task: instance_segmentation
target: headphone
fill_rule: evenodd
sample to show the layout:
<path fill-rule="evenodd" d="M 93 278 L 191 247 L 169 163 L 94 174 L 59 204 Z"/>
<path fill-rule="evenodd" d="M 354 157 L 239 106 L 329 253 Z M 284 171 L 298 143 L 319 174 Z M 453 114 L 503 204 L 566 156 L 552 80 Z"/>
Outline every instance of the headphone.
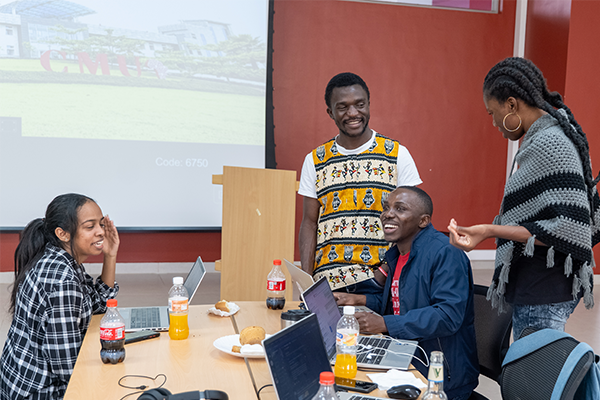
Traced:
<path fill-rule="evenodd" d="M 173 394 L 165 388 L 158 388 L 157 389 L 153 389 L 143 392 L 138 398 L 138 400 L 199 400 L 204 399 L 209 400 L 229 400 L 228 396 L 225 392 L 217 390 L 193 391 L 185 392 L 177 394 Z"/>

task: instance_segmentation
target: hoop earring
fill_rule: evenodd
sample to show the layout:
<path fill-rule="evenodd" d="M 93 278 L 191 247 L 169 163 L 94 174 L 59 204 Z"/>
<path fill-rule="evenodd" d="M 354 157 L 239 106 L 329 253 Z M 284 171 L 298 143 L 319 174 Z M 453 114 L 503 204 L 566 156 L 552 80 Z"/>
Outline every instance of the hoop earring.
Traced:
<path fill-rule="evenodd" d="M 515 112 L 512 112 L 506 115 L 505 116 L 503 120 L 503 126 L 506 131 L 511 132 L 511 133 L 516 131 L 521 127 L 522 123 L 521 117 Z M 516 115 L 519 119 L 519 125 L 514 129 L 508 129 L 505 124 L 506 118 L 512 114 Z"/>

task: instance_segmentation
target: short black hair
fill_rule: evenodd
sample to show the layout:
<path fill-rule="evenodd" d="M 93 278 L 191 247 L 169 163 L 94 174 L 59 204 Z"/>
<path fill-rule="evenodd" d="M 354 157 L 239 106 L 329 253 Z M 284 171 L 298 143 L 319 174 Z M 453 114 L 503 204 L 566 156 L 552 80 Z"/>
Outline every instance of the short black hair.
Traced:
<path fill-rule="evenodd" d="M 366 84 L 363 79 L 359 76 L 353 73 L 349 72 L 345 72 L 336 75 L 330 80 L 326 87 L 325 94 L 325 101 L 328 107 L 330 107 L 332 92 L 334 88 L 341 87 L 346 87 L 356 85 L 360 85 L 364 89 L 367 94 L 367 99 L 370 100 L 370 95 L 369 90 Z"/>
<path fill-rule="evenodd" d="M 401 186 L 396 189 L 406 189 L 414 192 L 417 196 L 423 208 L 423 211 L 431 217 L 433 213 L 433 203 L 431 197 L 422 189 L 418 187 L 414 186 Z"/>

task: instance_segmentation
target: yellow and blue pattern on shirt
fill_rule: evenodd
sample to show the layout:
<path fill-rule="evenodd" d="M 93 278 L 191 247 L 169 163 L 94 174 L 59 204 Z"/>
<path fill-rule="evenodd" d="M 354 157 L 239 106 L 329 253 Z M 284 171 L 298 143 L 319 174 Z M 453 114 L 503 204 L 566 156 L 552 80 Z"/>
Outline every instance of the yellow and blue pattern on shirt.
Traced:
<path fill-rule="evenodd" d="M 335 289 L 347 286 L 373 277 L 372 266 L 380 264 L 389 245 L 384 239 L 380 219 L 383 201 L 397 186 L 397 167 L 398 143 L 377 133 L 373 145 L 367 150 L 357 155 L 343 155 L 337 151 L 335 138 L 312 151 L 316 172 L 316 184 L 317 196 L 322 206 L 318 226 L 314 276 L 315 280 L 327 275 L 331 286 Z"/>

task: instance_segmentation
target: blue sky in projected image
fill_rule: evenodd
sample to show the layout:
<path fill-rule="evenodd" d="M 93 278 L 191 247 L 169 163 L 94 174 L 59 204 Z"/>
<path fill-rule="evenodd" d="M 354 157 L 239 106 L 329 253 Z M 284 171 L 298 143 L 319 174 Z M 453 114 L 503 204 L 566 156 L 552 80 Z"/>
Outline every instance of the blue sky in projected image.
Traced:
<path fill-rule="evenodd" d="M 72 0 L 73 2 L 88 7 L 97 13 L 77 18 L 80 22 L 89 24 L 153 32 L 158 32 L 156 27 L 166 25 L 175 24 L 182 20 L 209 20 L 229 24 L 234 34 L 249 34 L 255 37 L 259 37 L 264 44 L 267 40 L 267 0 L 175 0 L 165 1 L 147 0 L 143 1 L 135 0 Z"/>

